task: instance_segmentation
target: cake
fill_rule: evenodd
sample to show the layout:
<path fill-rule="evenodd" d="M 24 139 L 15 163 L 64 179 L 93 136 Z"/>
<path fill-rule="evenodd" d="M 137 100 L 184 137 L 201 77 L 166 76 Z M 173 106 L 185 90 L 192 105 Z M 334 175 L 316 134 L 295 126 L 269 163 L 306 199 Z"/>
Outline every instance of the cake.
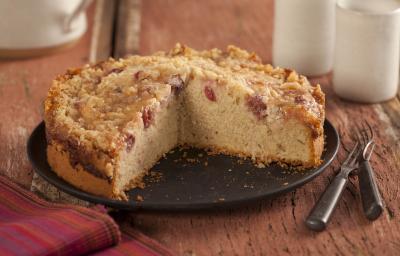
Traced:
<path fill-rule="evenodd" d="M 214 152 L 248 158 L 263 164 L 277 163 L 300 169 L 318 166 L 321 162 L 321 156 L 324 145 L 324 95 L 319 85 L 312 86 L 306 78 L 292 70 L 262 64 L 258 56 L 233 46 L 228 46 L 226 51 L 217 50 L 197 51 L 178 43 L 170 52 L 158 52 L 149 56 L 132 56 L 117 60 L 112 59 L 68 71 L 54 80 L 45 102 L 45 117 L 48 163 L 61 178 L 84 191 L 100 196 L 122 200 L 127 199 L 125 191 L 141 185 L 142 178 L 165 153 L 178 146 L 186 145 L 210 150 Z"/>

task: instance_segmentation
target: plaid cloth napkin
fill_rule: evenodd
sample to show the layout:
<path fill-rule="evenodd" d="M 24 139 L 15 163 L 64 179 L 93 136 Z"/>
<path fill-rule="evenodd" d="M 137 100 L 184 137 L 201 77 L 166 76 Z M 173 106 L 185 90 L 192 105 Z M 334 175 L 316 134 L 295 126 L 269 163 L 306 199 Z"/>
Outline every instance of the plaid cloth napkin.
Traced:
<path fill-rule="evenodd" d="M 0 175 L 0 255 L 79 255 L 92 253 L 96 255 L 173 255 L 173 253 L 155 241 L 136 231 L 132 230 L 126 234 L 121 235 L 119 228 L 112 218 L 100 211 L 79 206 L 50 203 L 25 190 L 4 177 Z"/>

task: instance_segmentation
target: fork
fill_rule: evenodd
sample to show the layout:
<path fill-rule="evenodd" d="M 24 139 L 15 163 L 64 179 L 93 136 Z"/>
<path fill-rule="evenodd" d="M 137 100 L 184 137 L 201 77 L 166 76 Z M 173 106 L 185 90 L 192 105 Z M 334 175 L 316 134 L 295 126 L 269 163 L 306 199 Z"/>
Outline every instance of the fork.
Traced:
<path fill-rule="evenodd" d="M 374 140 L 374 134 L 371 126 L 365 121 L 360 128 L 357 124 L 356 127 L 357 133 L 356 131 L 357 138 L 361 145 L 362 151 L 359 157 L 358 177 L 361 197 L 363 209 L 365 216 L 370 220 L 374 220 L 378 218 L 381 214 L 383 210 L 383 203 L 376 181 L 373 170 L 369 162 L 370 158 L 375 146 Z"/>
<path fill-rule="evenodd" d="M 329 221 L 331 216 L 334 211 L 343 191 L 347 184 L 349 179 L 348 178 L 350 173 L 356 169 L 357 169 L 358 165 L 357 161 L 361 152 L 360 142 L 356 142 L 352 150 L 346 159 L 342 164 L 339 172 L 334 179 L 328 186 L 311 211 L 305 222 L 308 228 L 315 231 L 321 231 L 325 229 Z"/>

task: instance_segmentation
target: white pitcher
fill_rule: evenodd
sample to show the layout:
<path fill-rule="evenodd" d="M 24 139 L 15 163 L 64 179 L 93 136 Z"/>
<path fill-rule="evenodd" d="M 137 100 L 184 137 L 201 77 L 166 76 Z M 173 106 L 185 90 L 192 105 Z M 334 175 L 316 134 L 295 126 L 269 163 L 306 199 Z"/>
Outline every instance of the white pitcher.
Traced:
<path fill-rule="evenodd" d="M 0 56 L 5 57 L 21 57 L 30 55 L 34 55 L 35 51 L 40 50 L 49 49 L 67 44 L 71 42 L 75 41 L 83 35 L 87 28 L 86 16 L 84 10 L 90 5 L 90 0 L 0 0 Z"/>
<path fill-rule="evenodd" d="M 275 0 L 275 12 L 273 42 L 273 64 L 277 66 L 294 69 L 302 74 L 311 76 L 324 74 L 329 72 L 332 68 L 333 62 L 335 11 L 335 0 Z"/>
<path fill-rule="evenodd" d="M 397 94 L 399 77 L 400 35 L 400 2 L 392 0 L 338 0 L 337 5 L 337 24 L 333 78 L 334 92 L 341 97 L 354 101 L 369 103 L 375 103 L 391 99 Z"/>

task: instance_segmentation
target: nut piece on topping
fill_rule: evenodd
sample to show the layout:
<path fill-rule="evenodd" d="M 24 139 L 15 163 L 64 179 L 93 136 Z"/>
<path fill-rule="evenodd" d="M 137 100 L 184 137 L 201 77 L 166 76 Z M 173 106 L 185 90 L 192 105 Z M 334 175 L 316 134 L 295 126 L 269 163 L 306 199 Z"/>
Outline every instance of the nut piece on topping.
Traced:
<path fill-rule="evenodd" d="M 250 110 L 256 116 L 259 121 L 267 116 L 267 106 L 263 101 L 262 97 L 259 95 L 256 95 L 252 96 L 248 96 L 246 99 L 246 103 Z"/>

